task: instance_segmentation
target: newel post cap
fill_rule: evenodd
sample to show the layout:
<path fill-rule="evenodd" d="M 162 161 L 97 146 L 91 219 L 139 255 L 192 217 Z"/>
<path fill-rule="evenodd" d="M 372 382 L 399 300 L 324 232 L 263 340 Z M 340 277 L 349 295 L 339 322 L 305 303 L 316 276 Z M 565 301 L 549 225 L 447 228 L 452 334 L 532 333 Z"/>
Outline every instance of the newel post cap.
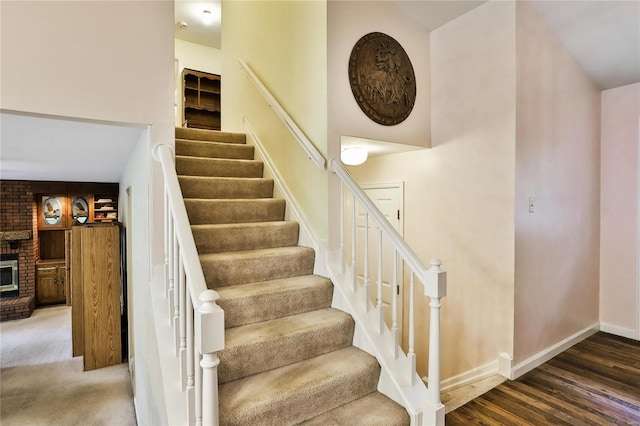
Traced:
<path fill-rule="evenodd" d="M 217 352 L 224 349 L 225 340 L 224 337 L 224 311 L 214 302 L 219 299 L 219 295 L 214 290 L 205 290 L 199 296 L 200 305 L 196 311 L 195 320 L 195 339 L 197 348 L 200 354 L 204 354 Z"/>
<path fill-rule="evenodd" d="M 431 267 L 426 272 L 426 280 L 424 288 L 425 290 L 425 296 L 432 298 L 441 298 L 446 295 L 447 277 L 446 279 L 447 272 L 441 269 L 442 262 L 438 259 L 433 259 L 430 261 Z"/>

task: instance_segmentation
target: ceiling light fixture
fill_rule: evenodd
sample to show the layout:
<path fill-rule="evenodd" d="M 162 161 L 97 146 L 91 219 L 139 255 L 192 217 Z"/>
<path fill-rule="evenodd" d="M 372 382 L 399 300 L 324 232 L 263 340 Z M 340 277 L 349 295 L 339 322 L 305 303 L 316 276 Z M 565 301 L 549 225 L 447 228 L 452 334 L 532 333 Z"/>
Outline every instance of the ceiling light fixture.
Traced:
<path fill-rule="evenodd" d="M 202 15 L 202 20 L 205 25 L 209 25 L 213 24 L 214 20 L 214 16 L 212 12 L 209 10 L 203 10 Z"/>
<path fill-rule="evenodd" d="M 368 153 L 366 149 L 361 147 L 348 147 L 341 151 L 341 161 L 346 165 L 355 166 L 363 164 L 368 158 Z"/>

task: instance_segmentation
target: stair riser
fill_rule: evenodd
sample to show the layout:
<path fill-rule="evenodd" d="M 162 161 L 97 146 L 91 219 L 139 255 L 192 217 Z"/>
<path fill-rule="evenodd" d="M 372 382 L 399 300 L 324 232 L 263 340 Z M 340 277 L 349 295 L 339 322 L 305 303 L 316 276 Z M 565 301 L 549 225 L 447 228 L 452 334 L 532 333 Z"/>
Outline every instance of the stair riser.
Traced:
<path fill-rule="evenodd" d="M 298 224 L 294 222 L 288 222 L 268 227 L 264 226 L 246 227 L 230 229 L 226 228 L 200 228 L 196 227 L 192 228 L 193 234 L 195 240 L 198 253 L 212 253 L 284 247 L 297 245 L 298 241 Z"/>
<path fill-rule="evenodd" d="M 176 170 L 178 175 L 187 176 L 227 177 L 254 178 L 261 178 L 263 171 L 263 163 L 259 161 L 215 159 L 192 157 L 176 157 Z"/>
<path fill-rule="evenodd" d="M 206 130 L 187 128 L 176 128 L 175 133 L 176 139 L 186 139 L 202 141 L 222 142 L 227 143 L 246 144 L 246 134 L 223 132 L 217 132 Z"/>
<path fill-rule="evenodd" d="M 313 252 L 305 252 L 301 254 L 253 259 L 239 259 L 231 261 L 223 260 L 201 260 L 203 271 L 209 288 L 213 288 L 248 283 L 278 279 L 313 274 L 314 256 Z"/>
<path fill-rule="evenodd" d="M 354 322 L 347 316 L 343 321 L 308 330 L 294 334 L 279 335 L 277 339 L 238 347 L 228 347 L 219 354 L 221 362 L 218 370 L 219 376 L 219 383 L 224 383 L 241 378 L 311 358 L 319 355 L 350 346 L 353 338 Z"/>
<path fill-rule="evenodd" d="M 284 219 L 285 204 L 284 200 L 278 200 L 272 199 L 244 201 L 228 200 L 190 200 L 186 199 L 185 203 L 191 225 L 210 224 L 241 223 L 248 223 L 278 221 Z"/>
<path fill-rule="evenodd" d="M 243 298 L 225 299 L 225 287 L 219 289 L 220 299 L 216 302 L 225 312 L 225 327 L 228 328 L 255 323 L 325 308 L 331 306 L 333 291 L 333 285 L 329 280 L 315 286 L 289 291 L 275 292 Z"/>
<path fill-rule="evenodd" d="M 248 145 L 224 143 L 216 143 L 195 141 L 183 140 L 176 140 L 176 155 L 183 156 L 188 156 L 212 158 L 242 159 L 251 161 L 254 157 L 254 147 Z"/>
<path fill-rule="evenodd" d="M 269 179 L 235 180 L 230 180 L 210 178 L 178 177 L 184 198 L 190 198 L 219 199 L 244 199 L 267 198 L 272 197 L 273 193 L 273 180 Z"/>

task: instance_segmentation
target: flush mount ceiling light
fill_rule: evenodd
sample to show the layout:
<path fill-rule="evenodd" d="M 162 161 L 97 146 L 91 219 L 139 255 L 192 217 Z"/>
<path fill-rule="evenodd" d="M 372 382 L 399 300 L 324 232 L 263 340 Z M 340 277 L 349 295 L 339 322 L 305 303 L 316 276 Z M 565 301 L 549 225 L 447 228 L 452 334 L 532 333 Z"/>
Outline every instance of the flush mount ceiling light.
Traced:
<path fill-rule="evenodd" d="M 350 147 L 342 150 L 341 153 L 341 161 L 346 165 L 356 166 L 362 164 L 366 161 L 368 157 L 368 153 L 366 149 L 361 147 Z"/>
<path fill-rule="evenodd" d="M 209 25 L 213 24 L 214 20 L 214 16 L 212 12 L 209 10 L 203 10 L 201 19 L 205 25 Z"/>

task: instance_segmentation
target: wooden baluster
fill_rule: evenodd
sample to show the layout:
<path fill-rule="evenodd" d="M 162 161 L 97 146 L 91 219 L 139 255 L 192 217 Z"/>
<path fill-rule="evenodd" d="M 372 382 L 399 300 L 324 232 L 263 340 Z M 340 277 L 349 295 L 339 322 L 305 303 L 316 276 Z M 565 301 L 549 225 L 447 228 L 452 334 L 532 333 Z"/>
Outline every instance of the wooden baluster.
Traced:
<path fill-rule="evenodd" d="M 218 402 L 218 382 L 217 367 L 220 361 L 216 353 L 224 348 L 224 312 L 215 302 L 219 297 L 217 293 L 211 290 L 206 290 L 199 296 L 200 304 L 196 317 L 196 341 L 198 345 L 198 352 L 203 355 L 200 364 L 202 371 L 202 425 L 207 426 L 217 426 L 219 421 Z"/>
<path fill-rule="evenodd" d="M 165 186 L 164 197 L 164 287 L 165 297 L 168 298 L 169 296 L 169 281 L 170 277 L 169 272 L 169 235 L 171 235 L 170 222 L 170 216 L 171 214 L 169 206 L 169 199 L 168 193 Z"/>
<path fill-rule="evenodd" d="M 341 272 L 344 274 L 345 270 L 345 222 L 345 207 L 344 198 L 345 194 L 344 189 L 344 184 L 340 183 L 340 235 L 339 258 L 339 264 Z"/>
<path fill-rule="evenodd" d="M 179 310 L 180 300 L 179 277 L 179 272 L 181 260 L 180 249 L 177 238 L 177 234 L 174 234 L 173 243 L 174 248 L 173 251 L 174 255 L 173 260 L 174 286 L 173 311 L 172 314 L 172 326 L 174 330 L 174 342 L 176 350 L 176 355 L 179 345 Z"/>

